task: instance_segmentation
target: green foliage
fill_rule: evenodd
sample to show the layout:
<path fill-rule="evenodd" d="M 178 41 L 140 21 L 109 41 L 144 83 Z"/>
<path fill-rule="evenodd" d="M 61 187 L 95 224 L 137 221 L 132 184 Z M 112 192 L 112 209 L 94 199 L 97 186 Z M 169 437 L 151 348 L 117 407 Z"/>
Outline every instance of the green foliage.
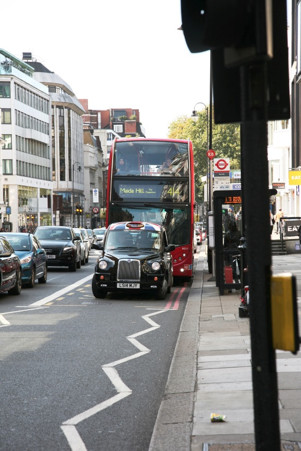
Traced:
<path fill-rule="evenodd" d="M 209 160 L 206 153 L 209 147 L 209 125 L 207 119 L 207 114 L 205 110 L 197 113 L 197 118 L 189 118 L 185 116 L 179 118 L 171 123 L 169 127 L 169 137 L 176 139 L 189 139 L 193 142 L 195 167 L 195 180 L 196 202 L 203 202 L 203 186 L 202 177 L 207 176 Z M 229 158 L 231 169 L 240 169 L 240 128 L 239 124 L 216 124 L 212 123 L 212 148 L 216 154 L 216 158 Z"/>

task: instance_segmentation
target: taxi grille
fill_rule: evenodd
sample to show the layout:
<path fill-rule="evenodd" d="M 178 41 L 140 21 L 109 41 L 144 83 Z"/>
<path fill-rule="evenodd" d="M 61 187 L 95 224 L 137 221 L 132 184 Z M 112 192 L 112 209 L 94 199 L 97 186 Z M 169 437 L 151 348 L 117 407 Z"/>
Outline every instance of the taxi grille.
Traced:
<path fill-rule="evenodd" d="M 139 281 L 140 279 L 140 262 L 139 260 L 129 259 L 122 259 L 124 260 L 119 260 L 117 276 L 118 281 Z"/>

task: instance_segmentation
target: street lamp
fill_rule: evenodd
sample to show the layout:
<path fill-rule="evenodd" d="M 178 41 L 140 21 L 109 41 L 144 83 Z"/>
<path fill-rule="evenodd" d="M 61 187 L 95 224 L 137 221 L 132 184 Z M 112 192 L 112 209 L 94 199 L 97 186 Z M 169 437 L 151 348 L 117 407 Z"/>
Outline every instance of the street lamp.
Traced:
<path fill-rule="evenodd" d="M 74 228 L 75 224 L 74 215 L 75 205 L 75 201 L 74 184 L 75 172 L 75 168 L 77 165 L 77 171 L 80 172 L 82 168 L 80 164 L 78 162 L 74 162 L 72 166 L 72 203 L 72 225 Z"/>

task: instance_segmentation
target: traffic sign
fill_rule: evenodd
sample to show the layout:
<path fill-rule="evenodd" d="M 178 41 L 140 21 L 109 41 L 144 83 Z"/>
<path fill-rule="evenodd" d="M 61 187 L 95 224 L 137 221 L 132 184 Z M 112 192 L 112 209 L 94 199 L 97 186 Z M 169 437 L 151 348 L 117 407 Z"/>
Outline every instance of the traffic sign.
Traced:
<path fill-rule="evenodd" d="M 229 158 L 218 158 L 214 160 L 214 172 L 229 172 L 230 170 L 230 162 Z"/>
<path fill-rule="evenodd" d="M 95 214 L 99 213 L 99 208 L 98 207 L 94 207 L 92 210 L 93 213 Z"/>
<path fill-rule="evenodd" d="M 211 161 L 215 156 L 216 155 L 214 150 L 213 149 L 209 149 L 207 152 L 207 156 Z"/>

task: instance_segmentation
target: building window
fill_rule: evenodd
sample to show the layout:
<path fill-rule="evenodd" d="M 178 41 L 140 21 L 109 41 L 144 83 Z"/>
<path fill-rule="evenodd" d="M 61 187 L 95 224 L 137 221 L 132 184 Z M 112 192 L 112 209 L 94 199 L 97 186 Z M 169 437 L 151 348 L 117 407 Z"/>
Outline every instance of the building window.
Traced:
<path fill-rule="evenodd" d="M 12 135 L 10 134 L 3 134 L 2 137 L 3 141 L 2 145 L 2 149 L 12 149 Z"/>
<path fill-rule="evenodd" d="M 113 110 L 113 115 L 112 113 L 113 119 L 114 120 L 122 120 L 119 118 L 125 118 L 127 117 L 127 113 L 126 110 Z"/>
<path fill-rule="evenodd" d="M 0 98 L 9 98 L 11 97 L 10 82 L 0 82 Z"/>
<path fill-rule="evenodd" d="M 11 159 L 3 159 L 2 164 L 3 174 L 5 175 L 9 175 L 13 174 L 13 160 Z"/>
<path fill-rule="evenodd" d="M 3 108 L 1 110 L 1 123 L 4 124 L 11 124 L 11 109 L 7 109 Z"/>
<path fill-rule="evenodd" d="M 113 126 L 113 130 L 117 133 L 123 133 L 123 124 L 114 124 Z"/>

